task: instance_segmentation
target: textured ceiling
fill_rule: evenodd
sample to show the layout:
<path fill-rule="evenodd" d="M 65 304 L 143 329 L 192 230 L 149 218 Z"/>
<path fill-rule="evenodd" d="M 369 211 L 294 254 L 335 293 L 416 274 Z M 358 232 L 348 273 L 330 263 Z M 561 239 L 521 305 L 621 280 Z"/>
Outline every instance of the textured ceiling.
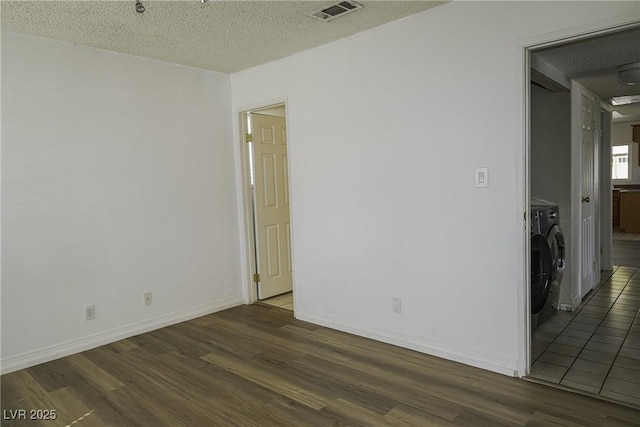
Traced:
<path fill-rule="evenodd" d="M 155 0 L 141 0 L 147 10 L 142 14 L 135 13 L 135 0 L 101 1 L 3 1 L 1 3 L 1 21 L 3 29 L 67 42 L 222 72 L 234 72 L 268 62 L 408 16 L 445 3 L 436 1 L 359 1 L 365 8 L 328 22 L 323 22 L 306 15 L 336 2 L 328 1 L 231 1 L 211 0 L 203 3 L 199 0 L 165 1 Z"/>
<path fill-rule="evenodd" d="M 588 88 L 600 97 L 606 99 L 616 96 L 640 94 L 640 85 L 631 86 L 622 84 L 617 81 L 617 66 L 640 61 L 640 28 L 628 31 L 620 32 L 537 51 L 533 54 L 564 73 L 569 78 L 574 79 Z"/>
<path fill-rule="evenodd" d="M 617 78 L 617 66 L 640 61 L 640 27 L 629 30 L 605 35 L 593 38 L 536 51 L 533 54 L 562 72 L 568 77 L 577 81 L 602 99 L 608 100 L 613 97 L 640 94 L 640 85 L 626 85 L 619 82 Z M 616 118 L 621 121 L 640 120 L 640 103 L 632 105 L 613 107 L 618 114 Z"/>

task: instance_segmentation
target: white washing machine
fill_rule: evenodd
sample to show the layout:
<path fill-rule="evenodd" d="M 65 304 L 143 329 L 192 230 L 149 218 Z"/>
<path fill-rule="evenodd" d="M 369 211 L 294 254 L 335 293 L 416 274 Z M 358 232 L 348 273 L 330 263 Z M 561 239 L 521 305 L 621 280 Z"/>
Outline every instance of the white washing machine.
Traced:
<path fill-rule="evenodd" d="M 559 300 L 559 291 L 562 278 L 566 266 L 565 255 L 565 243 L 559 223 L 560 218 L 558 205 L 541 199 L 531 199 L 531 304 L 532 328 L 534 329 L 552 316 L 557 308 Z"/>

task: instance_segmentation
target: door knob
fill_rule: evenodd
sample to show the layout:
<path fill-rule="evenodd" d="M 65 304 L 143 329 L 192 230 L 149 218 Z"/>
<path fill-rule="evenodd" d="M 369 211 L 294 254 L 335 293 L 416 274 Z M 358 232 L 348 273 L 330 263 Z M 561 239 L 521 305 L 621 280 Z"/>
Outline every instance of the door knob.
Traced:
<path fill-rule="evenodd" d="M 582 200 L 583 203 L 586 203 L 584 202 L 588 203 L 590 202 L 590 198 L 588 195 L 587 197 L 583 197 Z"/>

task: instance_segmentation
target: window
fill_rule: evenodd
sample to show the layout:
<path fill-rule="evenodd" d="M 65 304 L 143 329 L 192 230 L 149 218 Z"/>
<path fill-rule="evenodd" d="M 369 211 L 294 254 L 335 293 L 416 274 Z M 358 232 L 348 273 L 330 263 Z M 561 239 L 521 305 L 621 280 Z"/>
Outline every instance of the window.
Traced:
<path fill-rule="evenodd" d="M 629 155 L 629 145 L 624 145 L 620 146 L 612 146 L 612 179 L 629 179 L 629 161 L 628 163 Z"/>

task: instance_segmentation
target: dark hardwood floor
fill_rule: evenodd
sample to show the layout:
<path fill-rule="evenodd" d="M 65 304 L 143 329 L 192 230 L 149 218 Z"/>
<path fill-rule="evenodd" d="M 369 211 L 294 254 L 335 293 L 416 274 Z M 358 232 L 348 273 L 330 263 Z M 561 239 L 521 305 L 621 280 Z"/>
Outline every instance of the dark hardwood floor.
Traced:
<path fill-rule="evenodd" d="M 134 337 L 68 357 L 2 376 L 2 425 L 57 426 L 345 426 L 370 425 L 426 426 L 430 425 L 461 426 L 623 426 L 640 425 L 640 411 L 627 407 L 493 373 L 295 320 L 289 311 L 258 304 L 238 307 Z M 14 420 L 21 409 L 27 410 L 26 415 L 43 415 L 28 410 L 57 410 L 55 421 Z"/>

